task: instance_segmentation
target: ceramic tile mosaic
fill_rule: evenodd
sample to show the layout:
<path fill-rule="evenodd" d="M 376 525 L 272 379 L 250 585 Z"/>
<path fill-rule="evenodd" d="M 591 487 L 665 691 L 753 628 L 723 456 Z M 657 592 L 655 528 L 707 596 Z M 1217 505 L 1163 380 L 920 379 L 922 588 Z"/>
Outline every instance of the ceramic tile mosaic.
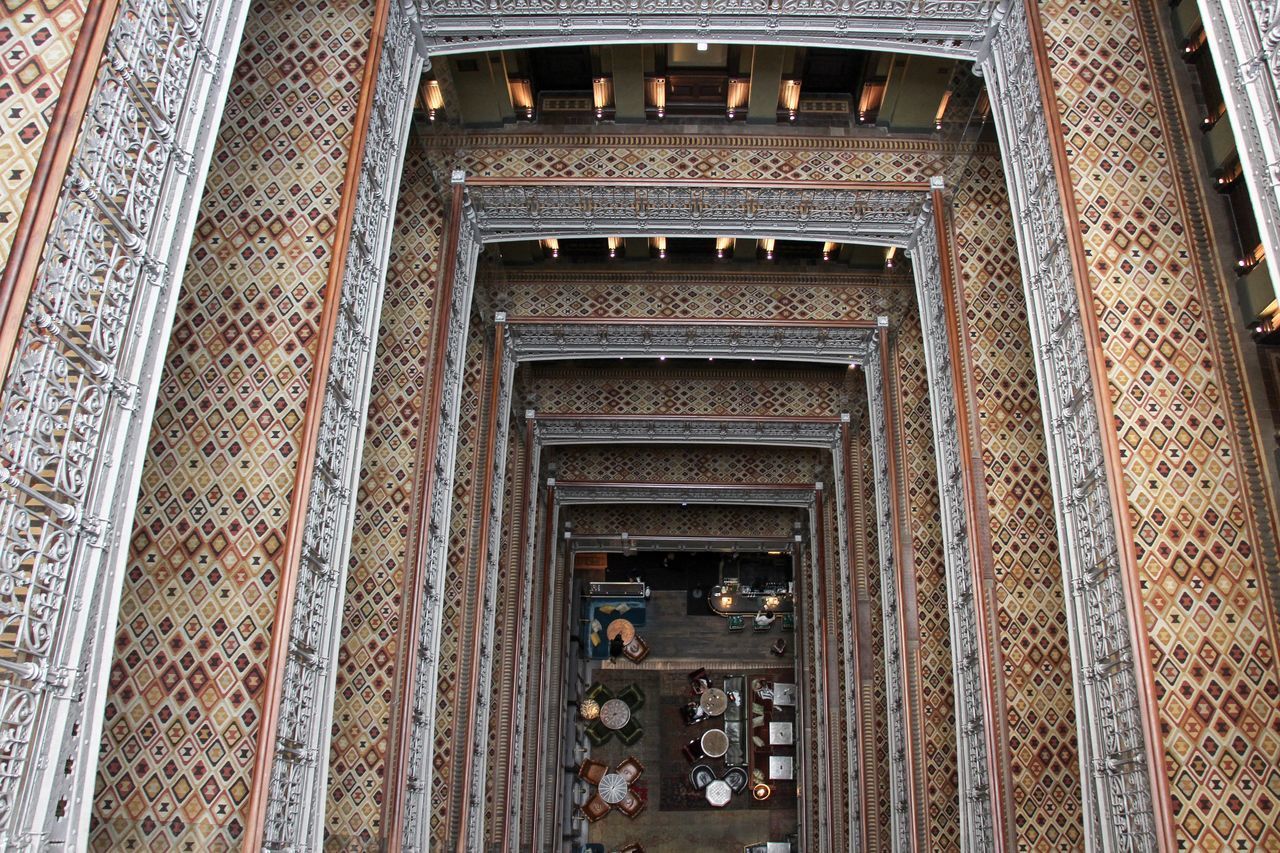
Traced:
<path fill-rule="evenodd" d="M 84 19 L 87 0 L 0 0 L 0 113 L 4 118 L 0 131 L 0 258 L 8 259 L 19 219 L 31 188 L 34 172 L 44 147 L 53 113 L 62 90 L 68 68 Z"/>
<path fill-rule="evenodd" d="M 547 454 L 549 462 L 558 464 L 557 481 L 683 483 L 726 483 L 813 484 L 829 466 L 829 455 L 817 450 L 770 447 L 695 445 L 591 445 L 557 447 Z"/>
<path fill-rule="evenodd" d="M 226 849 L 240 846 L 261 712 L 261 693 L 302 423 L 343 178 L 373 16 L 373 3 L 263 0 L 252 5 L 187 267 L 146 459 L 116 639 L 95 804 L 95 849 Z"/>
<path fill-rule="evenodd" d="M 976 408 L 997 595 L 995 616 L 1002 659 L 1012 781 L 1011 816 L 1018 843 L 1030 849 L 1076 849 L 1083 844 L 1078 752 L 1061 566 L 1057 554 L 1056 528 L 1036 379 L 1015 245 L 999 159 L 975 157 L 968 163 L 952 200 L 957 271 L 966 309 L 964 320 L 972 355 L 972 401 Z"/>
<path fill-rule="evenodd" d="M 336 686 L 326 825 L 329 840 L 348 849 L 376 846 L 383 835 L 381 824 L 391 708 L 395 695 L 394 665 L 398 650 L 402 595 L 409 542 L 423 394 L 431 368 L 428 355 L 438 269 L 438 247 L 443 224 L 443 212 L 430 185 L 426 163 L 415 140 L 410 140 L 392 241 L 353 531 Z"/>
<path fill-rule="evenodd" d="M 1106 388 L 1113 408 L 1151 654 L 1177 842 L 1183 850 L 1280 849 L 1280 665 L 1276 658 L 1276 613 L 1264 571 L 1274 555 L 1260 551 L 1239 454 L 1241 442 L 1226 396 L 1229 370 L 1206 319 L 1219 286 L 1198 276 L 1179 173 L 1186 166 L 1166 158 L 1172 126 L 1160 100 L 1161 62 L 1142 14 L 1121 0 L 1109 0 L 1083 5 L 1053 0 L 1040 4 L 1051 78 L 1065 131 L 1063 136 L 1107 374 Z"/>

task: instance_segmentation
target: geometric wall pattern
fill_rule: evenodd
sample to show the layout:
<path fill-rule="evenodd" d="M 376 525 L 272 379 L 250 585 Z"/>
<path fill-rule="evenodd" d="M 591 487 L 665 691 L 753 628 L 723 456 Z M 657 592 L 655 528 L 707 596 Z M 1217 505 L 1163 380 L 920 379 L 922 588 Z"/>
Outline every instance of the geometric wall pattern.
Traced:
<path fill-rule="evenodd" d="M 537 364 L 521 368 L 520 381 L 528 399 L 541 416 L 556 413 L 607 413 L 612 414 L 836 417 L 842 410 L 844 367 L 829 371 L 770 365 L 749 373 L 730 360 L 725 367 L 684 363 L 660 370 L 608 365 L 592 368 L 591 372 Z"/>
<path fill-rule="evenodd" d="M 572 521 L 575 534 L 615 535 L 624 531 L 633 536 L 657 535 L 670 536 L 742 536 L 746 530 L 759 537 L 791 537 L 794 522 L 803 520 L 803 513 L 793 509 L 777 507 L 696 505 L 681 507 L 670 505 L 637 505 L 596 504 L 567 507 L 565 518 Z"/>
<path fill-rule="evenodd" d="M 950 629 L 937 478 L 928 383 L 924 359 L 923 340 L 918 313 L 903 317 L 895 335 L 894 367 L 899 393 L 897 418 L 905 464 L 903 471 L 907 505 L 906 523 L 911 549 L 911 566 L 914 570 L 919 635 L 918 668 L 919 735 L 923 740 L 917 759 L 923 769 L 924 800 L 920 807 L 925 832 L 939 850 L 959 849 L 959 810 Z"/>
<path fill-rule="evenodd" d="M 825 466 L 829 471 L 829 455 L 817 450 L 735 445 L 725 446 L 700 446 L 609 445 L 556 447 L 547 460 L 558 465 L 557 479 L 564 481 L 679 483 L 741 483 L 804 484 L 813 483 Z"/>
<path fill-rule="evenodd" d="M 1061 566 L 1058 559 L 1055 520 L 1028 323 L 1001 164 L 997 158 L 974 157 L 960 177 L 953 199 L 956 262 L 965 308 L 964 324 L 972 357 L 972 401 L 976 409 L 994 569 L 997 636 L 1002 660 L 1012 785 L 1011 808 L 1016 837 L 1030 848 L 1075 849 L 1083 845 L 1078 752 Z"/>
<path fill-rule="evenodd" d="M 226 849 L 240 845 L 261 715 L 264 672 L 277 596 L 284 540 L 325 286 L 373 16 L 373 1 L 259 0 L 251 8 L 195 230 L 146 456 L 111 672 L 95 807 L 94 848 Z"/>
<path fill-rule="evenodd" d="M 1118 0 L 1081 4 L 1053 0 L 1040 5 L 1052 82 L 1063 125 L 1074 129 L 1063 137 L 1103 353 L 1137 561 L 1137 580 L 1144 607 L 1177 840 L 1181 849 L 1280 849 L 1280 663 L 1277 659 L 1276 616 L 1265 568 L 1277 556 L 1259 547 L 1258 519 L 1253 512 L 1239 449 L 1249 438 L 1237 430 L 1226 390 L 1239 385 L 1228 355 L 1219 351 L 1208 317 L 1220 316 L 1221 282 L 1201 279 L 1182 180 L 1187 165 L 1164 156 L 1178 128 L 1160 97 L 1160 79 L 1168 77 L 1147 10 Z"/>
<path fill-rule="evenodd" d="M 410 137 L 390 253 L 355 513 L 337 672 L 326 828 L 329 841 L 348 849 L 375 849 L 383 834 L 380 822 L 388 747 L 390 710 L 394 697 L 394 664 L 399 648 L 401 612 L 419 448 L 423 393 L 430 371 L 429 348 L 443 216 L 416 138 Z"/>
<path fill-rule="evenodd" d="M 0 258 L 8 259 L 20 216 L 28 194 L 85 14 L 87 0 L 0 0 L 0 116 L 4 117 L 0 125 Z"/>

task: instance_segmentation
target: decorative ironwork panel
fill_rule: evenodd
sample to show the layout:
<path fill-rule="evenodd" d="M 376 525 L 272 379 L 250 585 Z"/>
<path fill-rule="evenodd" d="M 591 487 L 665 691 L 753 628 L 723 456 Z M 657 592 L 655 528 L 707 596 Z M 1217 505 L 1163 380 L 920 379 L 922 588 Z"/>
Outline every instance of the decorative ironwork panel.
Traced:
<path fill-rule="evenodd" d="M 485 553 L 485 584 L 478 613 L 487 614 L 496 612 L 503 505 L 507 472 L 507 445 L 509 438 L 510 411 L 516 362 L 509 354 L 509 348 L 505 340 L 497 340 L 495 346 L 508 348 L 508 355 L 503 358 L 495 423 L 497 434 L 493 443 L 493 454 L 487 461 L 487 475 L 492 481 L 488 511 L 489 523 Z M 481 689 L 476 696 L 476 720 L 468 723 L 473 734 L 467 748 L 471 750 L 474 770 L 470 790 L 463 793 L 469 800 L 465 835 L 468 850 L 484 850 L 483 825 L 488 752 L 486 736 L 491 712 L 489 690 Z M 488 685 L 492 680 L 495 619 L 486 619 L 486 626 L 474 665 L 480 668 L 477 684 Z"/>
<path fill-rule="evenodd" d="M 833 448 L 839 437 L 839 424 L 828 421 L 771 420 L 746 418 L 724 419 L 647 418 L 588 418 L 543 416 L 536 421 L 536 438 L 543 444 L 610 444 L 633 443 L 690 444 L 753 444 Z"/>
<path fill-rule="evenodd" d="M 975 611 L 978 604 L 973 585 L 974 568 L 970 548 L 974 520 L 968 517 L 959 433 L 961 415 L 957 408 L 943 291 L 949 284 L 943 280 L 931 200 L 924 205 L 925 216 L 910 251 L 921 316 L 925 359 L 929 382 L 943 535 L 956 717 L 956 741 L 959 754 L 961 838 L 966 850 L 994 850 L 991 799 L 991 784 L 986 744 L 987 719 L 984 713 L 984 684 L 979 662 L 983 640 L 979 631 Z"/>
<path fill-rule="evenodd" d="M 1208 36 L 1215 66 L 1223 86 L 1222 91 L 1262 237 L 1274 290 L 1280 297 L 1280 6 L 1272 0 L 1199 0 L 1205 32 Z"/>
<path fill-rule="evenodd" d="M 1082 323 L 1067 234 L 1025 11 L 1021 3 L 1013 3 L 995 34 L 990 54 L 980 63 L 990 91 L 1006 167 L 1038 373 L 1064 575 L 1082 778 L 1088 781 L 1084 788 L 1085 836 L 1089 850 L 1155 850 L 1157 843 L 1141 706 L 1107 469 Z"/>
<path fill-rule="evenodd" d="M 427 568 L 422 589 L 418 591 L 422 605 L 419 648 L 409 651 L 417 656 L 416 676 L 412 685 L 412 716 L 405 724 L 409 726 L 408 775 L 402 843 L 406 849 L 425 849 L 429 844 L 435 692 L 438 675 L 438 651 L 451 504 L 455 454 L 458 433 L 463 364 L 474 279 L 474 270 L 480 246 L 468 205 L 459 226 L 453 280 L 453 293 L 443 331 L 446 336 L 447 354 L 441 379 L 443 389 L 440 411 L 425 412 L 423 417 L 435 417 L 439 423 L 437 446 L 429 451 L 436 462 L 427 475 L 432 487 L 426 535 Z M 455 184 L 464 180 L 461 171 L 453 174 Z"/>
<path fill-rule="evenodd" d="M 519 360 L 564 359 L 604 354 L 653 357 L 666 354 L 742 358 L 759 357 L 779 360 L 824 361 L 834 363 L 860 363 L 875 337 L 874 330 L 866 327 L 774 326 L 720 324 L 608 323 L 524 323 L 512 319 L 509 328 L 515 358 Z"/>
<path fill-rule="evenodd" d="M 0 403 L 0 787 L 0 849 L 84 844 L 102 723 L 100 705 L 106 681 L 127 537 L 136 501 L 141 458 L 194 217 L 248 4 L 125 0 L 118 10 L 57 207 Z M 31 750 L 34 743 L 44 744 L 37 761 Z"/>
<path fill-rule="evenodd" d="M 467 192 L 485 240 L 501 241 L 542 236 L 571 237 L 660 233 L 669 236 L 786 236 L 816 240 L 858 240 L 887 245 L 905 245 L 911 237 L 911 224 L 919 209 L 918 197 L 904 190 L 805 188 L 798 182 L 795 188 L 667 185 L 663 186 L 564 184 L 470 186 Z"/>
<path fill-rule="evenodd" d="M 843 817 L 851 851 L 861 851 L 861 825 L 864 806 L 862 799 L 860 748 L 859 711 L 856 697 L 857 685 L 854 675 L 853 636 L 856 632 L 857 616 L 850 602 L 856 588 L 851 568 L 851 551 L 854 540 L 854 533 L 848 511 L 848 496 L 846 486 L 846 458 L 839 440 L 839 426 L 832 447 L 834 509 L 836 518 L 838 573 L 839 622 L 845 651 L 838 662 L 845 688 L 841 696 L 845 726 L 843 737 L 846 745 L 847 787 L 847 810 Z M 847 424 L 848 414 L 841 416 Z"/>
<path fill-rule="evenodd" d="M 439 53 L 526 46 L 627 41 L 659 42 L 718 41 L 865 47 L 973 58 L 996 4 L 995 0 L 853 0 L 721 0 L 713 3 L 694 0 L 567 2 L 523 0 L 415 0 L 422 26 L 422 39 L 428 50 Z"/>
<path fill-rule="evenodd" d="M 889 470 L 888 426 L 884 401 L 888 389 L 879 359 L 868 359 L 864 366 L 869 400 L 869 419 L 875 487 L 877 536 L 879 549 L 884 631 L 884 664 L 886 683 L 886 705 L 889 739 L 891 849 L 896 853 L 913 850 L 909 800 L 910 785 L 906 757 L 907 740 L 901 635 L 899 630 L 900 602 L 897 579 L 899 554 L 895 546 L 893 500 L 896 484 L 890 481 Z"/>
<path fill-rule="evenodd" d="M 285 670 L 268 798 L 264 848 L 276 850 L 312 850 L 322 846 L 330 732 L 349 549 L 373 364 L 373 343 L 377 333 L 390 245 L 392 218 L 413 101 L 412 89 L 422 63 L 413 48 L 413 32 L 400 4 L 391 3 L 382 55 L 379 62 L 358 187 L 323 406 L 306 515 Z"/>
<path fill-rule="evenodd" d="M 812 489 L 796 489 L 774 488 L 749 489 L 732 486 L 716 487 L 675 485 L 575 484 L 562 481 L 557 484 L 557 503 L 563 506 L 598 503 L 726 504 L 809 507 L 813 502 Z"/>

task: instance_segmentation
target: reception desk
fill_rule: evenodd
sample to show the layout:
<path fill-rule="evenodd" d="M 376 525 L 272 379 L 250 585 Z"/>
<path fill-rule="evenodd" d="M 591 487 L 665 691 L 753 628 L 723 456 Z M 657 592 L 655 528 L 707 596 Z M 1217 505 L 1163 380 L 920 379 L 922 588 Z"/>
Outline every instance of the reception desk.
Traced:
<path fill-rule="evenodd" d="M 794 609 L 794 597 L 790 589 L 790 583 L 786 587 L 768 586 L 758 590 L 735 582 L 726 583 L 712 587 L 708 595 L 708 606 L 714 612 L 723 616 L 754 614 L 764 609 L 775 613 L 791 613 Z"/>

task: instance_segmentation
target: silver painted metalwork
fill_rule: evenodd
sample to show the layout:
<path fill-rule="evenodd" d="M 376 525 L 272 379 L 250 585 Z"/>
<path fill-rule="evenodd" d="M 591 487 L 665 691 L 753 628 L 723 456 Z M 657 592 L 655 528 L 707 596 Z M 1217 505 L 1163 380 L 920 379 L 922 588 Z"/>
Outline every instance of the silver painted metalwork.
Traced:
<path fill-rule="evenodd" d="M 932 199 L 925 203 L 916 237 L 909 249 L 921 318 L 926 368 L 929 381 L 935 457 L 938 475 L 952 659 L 960 799 L 961 844 L 964 850 L 994 850 L 991 787 L 986 740 L 992 710 L 984 706 L 985 687 L 979 659 L 984 641 L 978 629 L 970 535 L 976 521 L 968 516 L 959 432 L 960 422 L 942 289 L 951 285 L 943 281 Z M 935 180 L 934 187 L 941 190 L 941 180 Z"/>
<path fill-rule="evenodd" d="M 1006 170 L 1038 376 L 1065 587 L 1080 760 L 1087 850 L 1155 850 L 1158 846 L 1141 705 L 1115 522 L 1109 495 L 1109 475 L 1101 434 L 1112 426 L 1099 423 L 1062 203 L 1056 182 L 1047 124 L 1023 3 L 1012 2 L 980 66 L 989 87 Z"/>
<path fill-rule="evenodd" d="M 377 72 L 340 299 L 304 527 L 302 557 L 298 570 L 273 763 L 271 768 L 264 835 L 265 850 L 313 851 L 323 846 L 330 739 L 347 570 L 378 329 L 400 176 L 412 111 L 412 90 L 423 62 L 413 47 L 413 34 L 400 4 L 390 3 L 385 40 Z"/>
<path fill-rule="evenodd" d="M 761 358 L 842 364 L 861 362 L 875 337 L 874 329 L 867 327 L 835 326 L 770 326 L 738 324 L 636 322 L 616 323 L 531 323 L 513 319 L 509 327 L 516 358 L 523 361 L 554 360 L 608 356 L 652 357 L 688 354 L 732 359 Z"/>
<path fill-rule="evenodd" d="M 497 614 L 498 569 L 507 466 L 507 451 L 513 383 L 516 360 L 510 357 L 510 347 L 505 336 L 494 345 L 507 349 L 507 355 L 503 358 L 495 424 L 497 432 L 486 474 L 492 481 L 488 511 L 490 520 L 487 539 L 485 583 L 479 614 Z M 484 850 L 484 807 L 488 750 L 487 736 L 490 714 L 490 693 L 486 686 L 492 682 L 495 619 L 486 619 L 481 645 L 476 651 L 476 665 L 480 667 L 478 682 L 482 687 L 476 697 L 476 717 L 467 723 L 473 733 L 469 747 L 472 752 L 473 772 L 470 791 L 463 792 L 469 799 L 468 818 L 465 830 L 468 850 Z"/>
<path fill-rule="evenodd" d="M 633 535 L 624 532 L 616 535 L 602 533 L 576 534 L 569 538 L 569 552 L 606 552 L 631 554 L 640 551 L 686 552 L 704 551 L 777 551 L 790 554 L 794 550 L 791 538 L 729 537 L 715 538 L 691 536 Z"/>
<path fill-rule="evenodd" d="M 565 238 L 607 235 L 622 236 L 687 236 L 784 237 L 818 240 L 848 240 L 853 236 L 874 244 L 904 246 L 911 238 L 914 219 L 919 209 L 916 194 L 906 190 L 806 188 L 801 181 L 787 188 L 743 186 L 590 184 L 470 185 L 467 194 L 475 212 L 477 225 L 488 241 L 529 240 L 531 233 Z"/>
<path fill-rule="evenodd" d="M 1223 84 L 1222 92 L 1265 249 L 1274 291 L 1280 299 L 1280 5 L 1273 0 L 1198 0 L 1203 24 L 1218 75 Z"/>
<path fill-rule="evenodd" d="M 196 213 L 249 3 L 239 0 L 220 3 L 125 0 L 120 4 L 64 183 L 0 400 L 0 752 L 0 850 L 82 846 L 86 844 L 115 630 L 146 441 Z"/>
<path fill-rule="evenodd" d="M 439 419 L 438 440 L 434 453 L 435 465 L 426 475 L 432 484 L 427 530 L 427 569 L 420 595 L 422 603 L 419 648 L 413 651 L 417 656 L 417 671 L 413 684 L 404 688 L 413 690 L 413 712 L 409 724 L 408 774 L 402 842 L 406 849 L 427 849 L 430 843 L 430 799 L 433 775 L 432 752 L 438 670 L 438 657 L 453 482 L 465 353 L 476 260 L 481 245 L 467 210 L 460 221 L 451 300 L 444 328 L 447 342 L 441 409 L 423 414 Z M 452 175 L 453 183 L 465 181 L 462 171 Z"/>
<path fill-rule="evenodd" d="M 759 418 L 732 418 L 698 419 L 659 416 L 635 418 L 551 416 L 543 415 L 536 420 L 536 438 L 542 445 L 643 443 L 658 444 L 748 444 L 834 449 L 839 439 L 839 424 L 829 421 L 806 421 Z"/>
<path fill-rule="evenodd" d="M 812 506 L 814 498 L 812 489 L 761 488 L 752 489 L 729 486 L 714 487 L 694 485 L 583 483 L 557 481 L 557 505 L 568 506 L 579 504 L 722 504 L 768 506 L 788 506 L 806 508 Z"/>
<path fill-rule="evenodd" d="M 520 567 L 521 576 L 519 582 L 531 594 L 535 589 L 536 550 L 539 539 L 539 475 L 541 460 L 541 447 L 536 441 L 524 450 L 531 456 L 528 469 L 533 474 L 526 486 L 524 513 L 523 563 Z M 532 631 L 534 622 L 535 595 L 525 594 L 520 618 L 521 631 L 518 640 L 518 660 L 525 663 L 520 667 L 515 705 L 516 713 L 510 724 L 514 727 L 513 744 L 522 745 L 527 741 L 526 725 L 530 692 Z M 511 799 L 506 804 L 506 840 L 511 849 L 519 849 L 523 810 L 523 797 L 524 763 L 528 750 L 518 747 L 510 757 L 508 772 L 513 778 Z M 526 412 L 526 419 L 533 419 L 536 427 L 536 414 L 531 410 Z"/>
<path fill-rule="evenodd" d="M 602 2 L 540 0 L 415 0 L 421 22 L 424 48 L 434 54 L 502 48 L 626 42 L 715 42 L 850 47 L 972 58 L 996 4 L 995 0 L 726 0 L 711 3 L 704 0 L 606 0 Z"/>
<path fill-rule="evenodd" d="M 833 593 L 838 597 L 840 622 L 844 636 L 845 652 L 838 661 L 845 687 L 841 694 L 845 727 L 847 784 L 860 792 L 861 764 L 859 759 L 860 711 L 855 695 L 858 688 L 854 673 L 853 634 L 856 629 L 856 614 L 851 604 L 851 597 L 857 587 L 851 570 L 851 547 L 854 540 L 852 521 L 847 511 L 846 460 L 840 440 L 840 428 L 837 424 L 836 440 L 832 446 L 832 471 L 834 507 L 837 521 L 836 554 L 838 569 L 839 588 Z M 865 806 L 858 795 L 847 798 L 843 822 L 848 832 L 850 852 L 861 850 L 861 835 L 859 831 Z M 841 422 L 846 425 L 851 418 L 847 412 L 841 415 Z"/>
<path fill-rule="evenodd" d="M 895 547 L 894 520 L 892 497 L 899 484 L 890 481 L 889 470 L 888 426 L 885 405 L 888 388 L 879 359 L 868 359 L 864 365 L 869 401 L 869 428 L 872 450 L 883 623 L 885 687 L 889 753 L 890 843 L 893 853 L 907 853 L 914 849 L 910 813 L 907 759 L 902 647 L 899 628 L 900 600 L 897 578 L 900 555 Z"/>

